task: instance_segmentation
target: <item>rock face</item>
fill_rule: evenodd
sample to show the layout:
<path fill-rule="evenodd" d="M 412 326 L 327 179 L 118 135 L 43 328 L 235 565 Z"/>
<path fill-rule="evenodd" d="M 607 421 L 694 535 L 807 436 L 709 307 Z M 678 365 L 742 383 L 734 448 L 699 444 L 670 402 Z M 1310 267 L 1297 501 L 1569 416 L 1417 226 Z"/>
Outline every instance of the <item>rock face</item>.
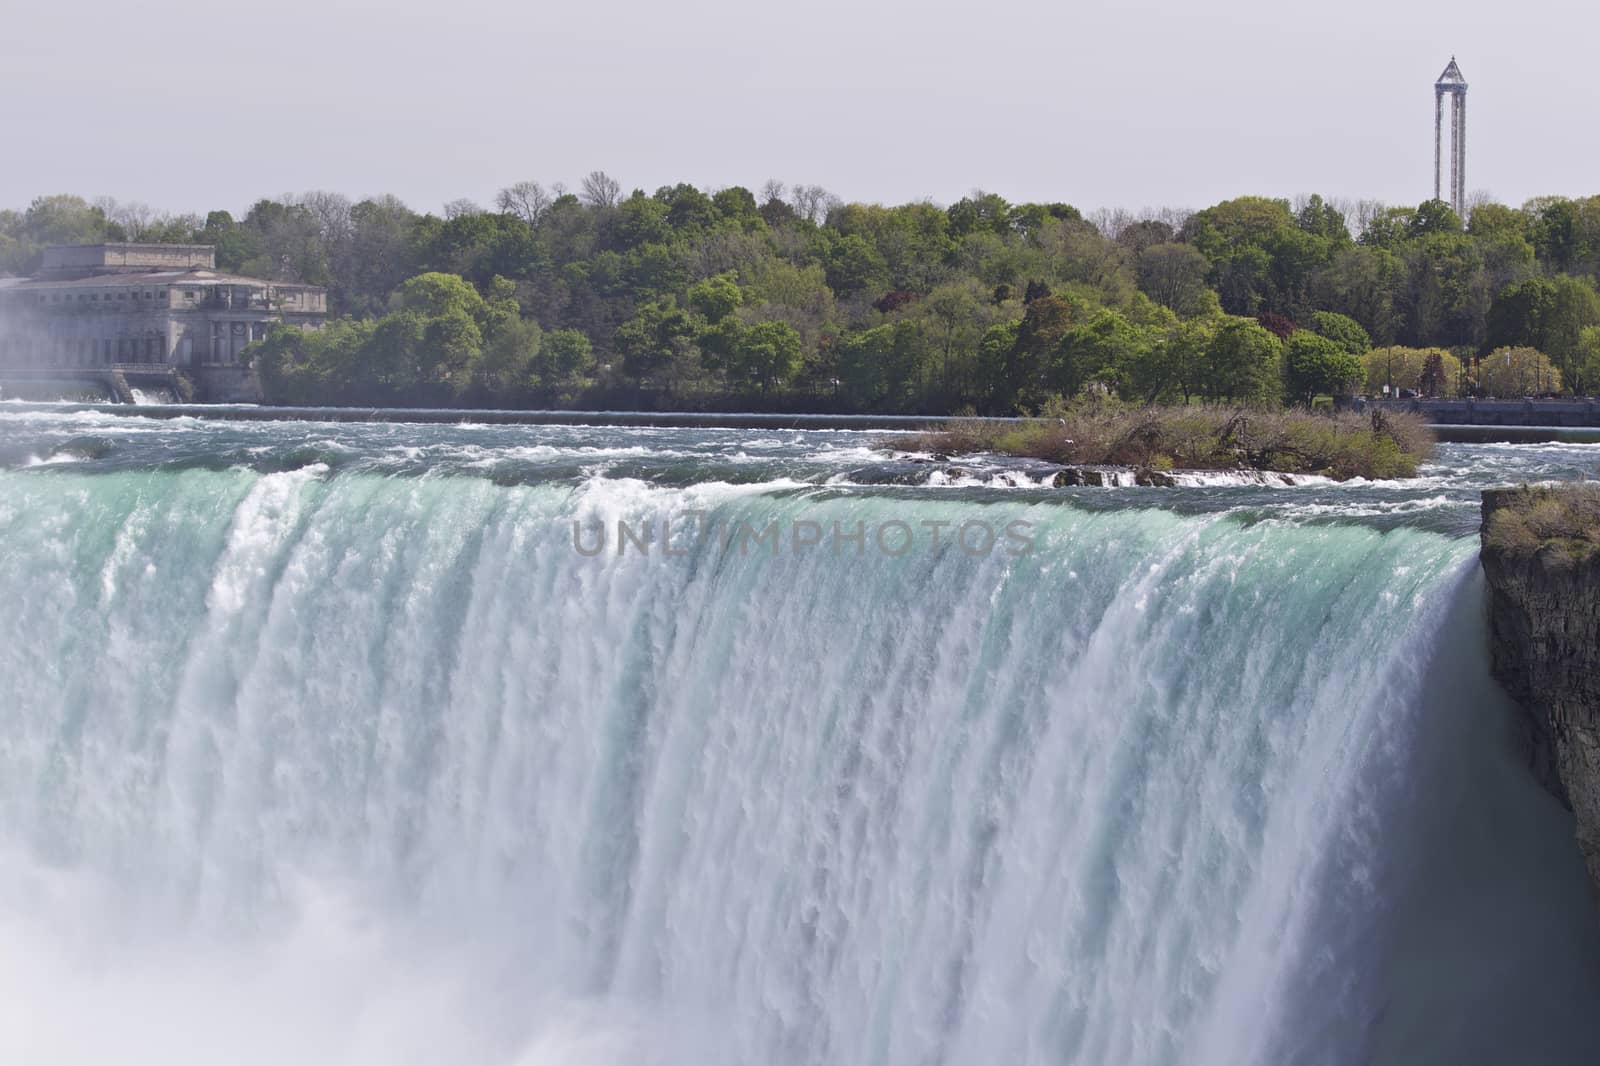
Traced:
<path fill-rule="evenodd" d="M 1529 763 L 1540 782 L 1576 814 L 1578 838 L 1596 894 L 1600 899 L 1600 553 L 1567 550 L 1565 545 L 1549 541 L 1512 540 L 1497 534 L 1496 519 L 1514 518 L 1551 490 L 1509 489 L 1484 492 L 1481 558 L 1490 591 L 1489 631 L 1493 674 L 1523 710 L 1522 731 Z"/>

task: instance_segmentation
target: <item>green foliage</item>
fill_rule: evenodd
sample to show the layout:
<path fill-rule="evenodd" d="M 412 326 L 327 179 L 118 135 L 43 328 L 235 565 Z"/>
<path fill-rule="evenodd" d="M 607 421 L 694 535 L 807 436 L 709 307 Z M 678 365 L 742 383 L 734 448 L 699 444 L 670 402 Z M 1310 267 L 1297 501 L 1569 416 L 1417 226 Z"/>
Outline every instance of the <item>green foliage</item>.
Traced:
<path fill-rule="evenodd" d="M 674 391 L 697 370 L 698 348 L 696 344 L 697 324 L 690 313 L 678 307 L 674 298 L 669 297 L 640 307 L 633 317 L 616 330 L 616 345 L 622 355 L 625 372 L 632 377 Z"/>
<path fill-rule="evenodd" d="M 690 287 L 688 291 L 688 299 L 690 306 L 712 324 L 720 322 L 740 307 L 743 301 L 742 294 L 736 281 L 731 274 L 725 273 L 704 280 Z"/>
<path fill-rule="evenodd" d="M 584 179 L 581 197 L 523 181 L 501 192 L 491 212 L 458 201 L 440 215 L 415 212 L 391 196 L 353 202 L 321 192 L 256 201 L 246 212 L 167 217 L 135 205 L 54 195 L 0 215 L 0 273 L 34 270 L 46 244 L 149 239 L 212 243 L 222 270 L 327 285 L 334 318 L 327 343 L 296 337 L 263 344 L 258 357 L 273 396 L 369 403 L 745 405 L 917 412 L 1036 410 L 1062 397 L 1267 403 L 1347 380 L 1348 361 L 1328 362 L 1310 338 L 1291 351 L 1255 326 L 1256 315 L 1281 316 L 1363 358 L 1370 346 L 1429 353 L 1385 362 L 1384 384 L 1452 392 L 1465 376 L 1447 349 L 1477 357 L 1501 347 L 1546 352 L 1564 387 L 1585 392 L 1600 386 L 1600 199 L 1540 198 L 1521 207 L 1480 205 L 1465 228 L 1442 202 L 1346 212 L 1315 196 L 1296 202 L 1242 196 L 1177 219 L 1107 217 L 1104 233 L 1066 203 L 1016 203 L 979 191 L 949 206 L 842 204 L 818 186 L 704 189 L 681 183 L 630 195 L 598 171 Z M 1533 373 L 1545 391 L 1556 376 Z"/>
<path fill-rule="evenodd" d="M 486 312 L 486 304 L 479 292 L 459 276 L 435 272 L 416 276 L 402 284 L 394 293 L 392 303 L 397 310 L 413 311 L 425 316 L 434 317 L 455 314 L 477 319 Z"/>
<path fill-rule="evenodd" d="M 517 318 L 506 320 L 470 361 L 468 368 L 470 392 L 489 401 L 496 397 L 521 395 L 540 380 L 536 364 L 544 338 L 536 321 Z"/>
<path fill-rule="evenodd" d="M 1494 552 L 1516 556 L 1531 556 L 1537 553 L 1548 564 L 1570 563 L 1591 559 L 1600 552 L 1600 486 L 1591 481 L 1557 485 L 1523 486 L 1494 493 L 1494 507 L 1487 519 L 1484 540 L 1485 548 Z"/>
<path fill-rule="evenodd" d="M 1415 240 L 1432 234 L 1459 233 L 1463 227 L 1461 219 L 1444 201 L 1433 199 L 1421 204 L 1409 217 L 1406 228 L 1408 238 Z"/>
<path fill-rule="evenodd" d="M 1305 225 L 1291 213 L 1288 202 L 1245 196 L 1196 213 L 1185 226 L 1184 237 L 1212 263 L 1210 279 L 1227 313 L 1249 316 L 1268 311 L 1298 319 L 1306 309 L 1313 274 L 1331 260 L 1335 251 L 1349 244 L 1348 232 L 1332 224 L 1320 202 L 1302 215 Z"/>
<path fill-rule="evenodd" d="M 1103 310 L 1088 321 L 1067 331 L 1056 349 L 1051 370 L 1051 380 L 1058 394 L 1071 397 L 1089 389 L 1114 392 L 1120 390 L 1126 375 L 1143 350 L 1153 344 L 1153 338 L 1130 324 L 1123 315 L 1113 310 Z"/>
<path fill-rule="evenodd" d="M 734 347 L 734 357 L 730 369 L 736 381 L 755 386 L 764 392 L 787 383 L 800 369 L 802 352 L 800 336 L 786 323 L 775 321 L 763 321 L 742 330 Z"/>
<path fill-rule="evenodd" d="M 1506 347 L 1532 347 L 1548 353 L 1563 372 L 1576 383 L 1584 379 L 1582 364 L 1586 358 L 1581 347 L 1584 330 L 1600 324 L 1600 296 L 1589 279 L 1560 275 L 1553 278 L 1531 278 L 1505 288 L 1495 297 L 1488 315 L 1488 342 L 1492 345 Z"/>
<path fill-rule="evenodd" d="M 1479 361 L 1477 367 L 1477 383 L 1480 390 L 1490 396 L 1513 398 L 1558 393 L 1562 388 L 1561 373 L 1547 355 L 1530 347 L 1508 347 L 1497 348 Z"/>
<path fill-rule="evenodd" d="M 1403 390 L 1410 390 L 1425 396 L 1454 397 L 1458 395 L 1463 369 L 1461 361 L 1454 354 L 1442 349 L 1418 349 L 1395 346 L 1388 346 L 1365 353 L 1361 358 L 1366 390 L 1369 395 L 1383 395 L 1386 385 L 1393 395 Z"/>
<path fill-rule="evenodd" d="M 1372 348 L 1371 338 L 1367 330 L 1351 317 L 1331 311 L 1318 311 L 1311 316 L 1311 331 L 1334 342 L 1345 352 L 1359 356 Z"/>
<path fill-rule="evenodd" d="M 1287 340 L 1284 351 L 1286 385 L 1289 396 L 1309 407 L 1317 395 L 1324 394 L 1339 396 L 1350 394 L 1364 379 L 1363 366 L 1358 356 L 1336 341 L 1307 330 L 1299 330 Z"/>
<path fill-rule="evenodd" d="M 404 281 L 389 298 L 390 313 L 379 319 L 336 318 L 318 332 L 280 326 L 248 350 L 268 399 L 286 403 L 365 402 L 428 403 L 523 401 L 541 384 L 539 358 L 546 341 L 537 322 L 521 317 L 510 283 L 498 278 L 490 287 L 489 300 L 458 276 L 432 272 Z"/>
<path fill-rule="evenodd" d="M 889 286 L 888 266 L 883 254 L 864 237 L 858 234 L 849 234 L 835 242 L 828 253 L 826 267 L 828 283 L 839 296 L 849 296 L 878 293 Z"/>
<path fill-rule="evenodd" d="M 1280 395 L 1279 366 L 1281 343 L 1277 337 L 1252 319 L 1226 316 L 1216 329 L 1204 353 L 1197 377 L 1198 390 L 1206 399 L 1263 403 L 1275 402 Z"/>
<path fill-rule="evenodd" d="M 1185 318 L 1214 311 L 1218 304 L 1215 296 L 1205 282 L 1212 265 L 1204 254 L 1190 244 L 1164 243 L 1150 246 L 1140 253 L 1138 264 L 1138 285 L 1144 294 Z"/>
<path fill-rule="evenodd" d="M 904 320 L 843 338 L 839 347 L 839 375 L 848 395 L 859 398 L 860 405 L 865 409 L 902 405 L 928 370 L 928 349 L 921 331 L 914 322 Z"/>
<path fill-rule="evenodd" d="M 1600 387 L 1600 326 L 1590 326 L 1582 329 L 1577 350 L 1571 362 L 1571 368 L 1567 381 L 1568 386 L 1578 395 L 1593 395 Z"/>
<path fill-rule="evenodd" d="M 589 338 L 580 331 L 567 329 L 552 331 L 544 336 L 535 365 L 541 382 L 548 387 L 570 387 L 579 383 L 594 369 L 595 362 Z"/>

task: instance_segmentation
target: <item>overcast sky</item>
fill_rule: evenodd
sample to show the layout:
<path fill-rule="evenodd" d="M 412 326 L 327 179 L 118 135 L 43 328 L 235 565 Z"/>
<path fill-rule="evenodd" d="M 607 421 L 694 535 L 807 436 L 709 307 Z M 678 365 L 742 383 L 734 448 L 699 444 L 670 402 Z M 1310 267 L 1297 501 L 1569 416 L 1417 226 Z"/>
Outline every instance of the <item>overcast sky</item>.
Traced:
<path fill-rule="evenodd" d="M 59 3 L 0 0 L 0 206 L 22 207 L 41 193 L 109 195 L 173 211 L 240 210 L 261 196 L 320 188 L 358 196 L 390 191 L 422 211 L 462 196 L 488 204 L 498 188 L 524 178 L 575 185 L 587 170 L 606 169 L 628 189 L 684 181 L 711 187 L 779 180 L 820 184 L 848 200 L 949 202 L 978 187 L 1018 200 L 1063 200 L 1085 207 L 1201 206 L 1236 195 L 1305 193 L 1414 204 L 1432 193 L 1432 84 L 1454 52 L 1470 84 L 1468 187 L 1514 204 L 1538 194 L 1600 194 L 1600 76 L 1591 61 L 1600 15 L 1582 3 L 1526 0 L 1511 6 L 1460 0 L 1452 7 L 1395 0 L 1300 4 L 1287 0 L 1009 0 L 1003 3 L 884 0 L 618 0 L 602 3 L 381 0 L 274 0 L 260 4 L 134 5 L 106 0 Z"/>

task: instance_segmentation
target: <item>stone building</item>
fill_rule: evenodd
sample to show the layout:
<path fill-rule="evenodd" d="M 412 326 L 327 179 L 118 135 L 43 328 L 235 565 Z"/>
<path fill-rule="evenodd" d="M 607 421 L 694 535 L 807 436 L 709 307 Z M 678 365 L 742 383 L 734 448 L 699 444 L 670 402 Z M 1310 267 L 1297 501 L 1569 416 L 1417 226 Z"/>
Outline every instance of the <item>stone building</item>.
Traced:
<path fill-rule="evenodd" d="M 111 369 L 121 366 L 193 370 L 196 376 L 224 380 L 243 377 L 240 354 L 250 342 L 264 338 L 270 325 L 281 322 L 309 328 L 320 327 L 326 318 L 326 291 L 321 288 L 217 273 L 213 246 L 201 245 L 147 244 L 103 244 L 46 248 L 40 272 L 27 279 L 0 278 L 0 370 Z"/>

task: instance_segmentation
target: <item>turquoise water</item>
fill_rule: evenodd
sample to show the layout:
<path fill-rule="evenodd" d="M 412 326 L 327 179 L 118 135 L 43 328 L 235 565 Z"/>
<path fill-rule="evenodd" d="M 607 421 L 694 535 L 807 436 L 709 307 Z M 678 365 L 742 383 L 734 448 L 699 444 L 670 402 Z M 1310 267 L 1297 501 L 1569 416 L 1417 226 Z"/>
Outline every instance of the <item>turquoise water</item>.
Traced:
<path fill-rule="evenodd" d="M 1352 1063 L 1593 1062 L 1600 1053 L 1600 942 L 1568 815 L 1532 784 L 1509 748 L 1509 711 L 1486 675 L 1476 554 L 1477 492 L 1484 483 L 1587 475 L 1600 461 L 1595 446 L 1448 446 L 1416 482 L 1052 490 L 1044 467 L 963 456 L 950 465 L 877 449 L 878 433 L 192 422 L 32 410 L 0 413 L 0 725 L 0 1052 L 8 1061 L 177 1063 Z"/>

